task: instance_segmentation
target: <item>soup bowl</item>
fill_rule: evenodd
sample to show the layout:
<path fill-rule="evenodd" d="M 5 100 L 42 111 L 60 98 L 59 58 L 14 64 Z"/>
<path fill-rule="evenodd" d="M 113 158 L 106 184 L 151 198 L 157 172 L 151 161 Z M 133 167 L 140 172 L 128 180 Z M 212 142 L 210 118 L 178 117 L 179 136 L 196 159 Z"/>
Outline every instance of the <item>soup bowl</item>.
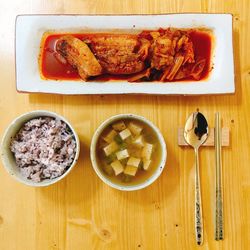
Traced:
<path fill-rule="evenodd" d="M 111 117 L 104 121 L 97 129 L 94 134 L 92 138 L 90 151 L 90 155 L 93 168 L 96 173 L 101 180 L 108 185 L 113 188 L 124 191 L 132 191 L 142 189 L 148 186 L 154 182 L 161 174 L 165 166 L 167 157 L 167 150 L 165 142 L 163 137 L 160 131 L 152 122 L 141 116 L 133 114 L 120 114 Z M 124 182 L 119 179 L 119 173 L 116 177 L 113 173 L 113 176 L 109 176 L 103 169 L 102 155 L 106 155 L 100 151 L 100 139 L 101 141 L 106 131 L 113 125 L 120 121 L 124 121 L 127 125 L 128 122 L 139 123 L 148 134 L 144 136 L 150 138 L 154 137 L 157 145 L 157 149 L 154 153 L 155 158 L 154 160 L 152 156 L 151 163 L 152 166 L 150 170 L 151 171 L 141 170 L 141 175 L 139 179 L 135 176 L 131 178 L 131 182 Z M 118 159 L 113 159 L 116 161 Z"/>

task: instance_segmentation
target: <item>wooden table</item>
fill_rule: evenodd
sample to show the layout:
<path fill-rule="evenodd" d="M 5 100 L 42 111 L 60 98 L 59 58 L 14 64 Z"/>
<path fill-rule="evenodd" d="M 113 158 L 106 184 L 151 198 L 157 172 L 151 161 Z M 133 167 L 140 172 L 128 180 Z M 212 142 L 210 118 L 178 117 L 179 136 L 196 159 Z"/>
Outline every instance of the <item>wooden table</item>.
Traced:
<path fill-rule="evenodd" d="M 20 184 L 10 177 L 1 166 L 0 171 L 0 250 L 18 249 L 23 250 L 70 249 L 74 250 L 83 249 L 228 249 L 249 249 L 250 237 L 250 173 L 249 169 L 250 159 L 250 55 L 249 51 L 250 37 L 250 4 L 249 0 L 235 1 L 203 1 L 123 0 L 106 0 L 92 1 L 88 0 L 62 1 L 57 0 L 29 1 L 0 0 L 0 7 L 0 94 L 0 137 L 10 121 L 18 115 L 31 110 L 45 109 L 57 112 L 70 120 L 79 134 L 82 148 L 79 162 L 70 175 L 59 183 L 46 188 L 33 188 Z M 29 94 L 18 94 L 15 89 L 14 38 L 15 15 L 23 13 L 72 13 L 87 14 L 178 13 L 181 12 L 234 13 L 234 48 L 236 80 L 236 91 L 234 95 L 189 97 L 155 96 L 69 96 Z M 95 130 L 102 121 L 114 114 L 131 112 L 142 115 L 151 120 L 158 126 L 164 135 L 168 149 L 167 165 L 161 177 L 152 185 L 144 190 L 133 192 L 120 192 L 109 187 L 100 180 L 92 169 L 89 156 L 89 148 L 92 136 Z M 181 148 L 177 146 L 177 128 L 183 125 L 187 116 L 198 108 L 205 114 L 210 124 L 214 124 L 214 115 L 217 110 L 221 112 L 224 126 L 228 126 L 231 131 L 231 146 L 223 149 L 224 210 L 225 214 L 225 240 L 218 242 L 214 240 L 215 172 L 214 148 L 202 148 L 200 156 L 201 177 L 204 220 L 204 246 L 196 247 L 194 233 L 194 184 L 193 151 L 189 148 Z"/>

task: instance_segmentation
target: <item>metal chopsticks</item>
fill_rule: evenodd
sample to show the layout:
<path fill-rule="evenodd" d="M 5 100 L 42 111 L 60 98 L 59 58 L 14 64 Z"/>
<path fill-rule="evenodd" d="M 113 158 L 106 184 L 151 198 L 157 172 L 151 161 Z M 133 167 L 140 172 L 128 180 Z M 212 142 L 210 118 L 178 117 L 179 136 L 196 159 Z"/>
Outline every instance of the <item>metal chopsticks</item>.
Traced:
<path fill-rule="evenodd" d="M 224 232 L 223 225 L 224 224 L 223 219 L 223 207 L 222 186 L 222 170 L 221 149 L 221 125 L 220 114 L 217 112 L 215 115 L 215 150 L 216 178 L 216 202 L 215 223 L 215 240 L 223 240 L 224 236 Z"/>

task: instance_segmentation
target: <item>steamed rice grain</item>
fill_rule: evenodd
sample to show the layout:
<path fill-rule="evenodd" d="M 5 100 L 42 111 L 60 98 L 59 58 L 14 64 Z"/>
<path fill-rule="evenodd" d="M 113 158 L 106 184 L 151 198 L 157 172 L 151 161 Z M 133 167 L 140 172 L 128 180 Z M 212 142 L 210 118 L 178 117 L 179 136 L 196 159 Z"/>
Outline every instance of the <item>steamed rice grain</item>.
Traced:
<path fill-rule="evenodd" d="M 14 154 L 17 165 L 20 169 L 21 174 L 28 179 L 30 179 L 35 182 L 39 182 L 46 179 L 53 179 L 58 177 L 65 173 L 72 163 L 75 157 L 76 151 L 76 141 L 72 131 L 70 129 L 64 121 L 50 117 L 39 117 L 31 120 L 24 124 L 24 125 L 12 140 L 11 142 L 10 149 Z"/>

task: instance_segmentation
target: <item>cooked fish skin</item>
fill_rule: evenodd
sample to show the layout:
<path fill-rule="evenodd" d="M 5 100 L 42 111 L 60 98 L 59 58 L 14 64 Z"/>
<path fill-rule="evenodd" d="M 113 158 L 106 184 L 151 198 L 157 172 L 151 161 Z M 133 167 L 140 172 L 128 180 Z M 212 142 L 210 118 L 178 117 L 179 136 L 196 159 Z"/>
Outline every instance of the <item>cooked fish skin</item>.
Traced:
<path fill-rule="evenodd" d="M 69 36 L 64 36 L 59 39 L 56 44 L 56 49 L 65 59 L 66 57 L 67 62 L 74 67 L 77 68 L 79 74 L 82 79 L 86 81 L 89 76 L 96 76 L 102 74 L 102 67 L 88 46 L 88 45 L 79 39 L 75 37 L 68 35 Z"/>
<path fill-rule="evenodd" d="M 97 58 L 106 73 L 115 74 L 115 75 L 122 74 L 130 74 L 137 73 L 141 71 L 145 68 L 144 62 L 146 58 L 148 52 L 147 51 L 150 46 L 150 42 L 145 47 L 145 42 L 139 40 L 137 35 L 117 34 L 103 34 L 105 35 L 95 36 L 89 39 L 90 47 L 94 54 Z M 139 49 L 143 46 L 142 50 Z"/>

